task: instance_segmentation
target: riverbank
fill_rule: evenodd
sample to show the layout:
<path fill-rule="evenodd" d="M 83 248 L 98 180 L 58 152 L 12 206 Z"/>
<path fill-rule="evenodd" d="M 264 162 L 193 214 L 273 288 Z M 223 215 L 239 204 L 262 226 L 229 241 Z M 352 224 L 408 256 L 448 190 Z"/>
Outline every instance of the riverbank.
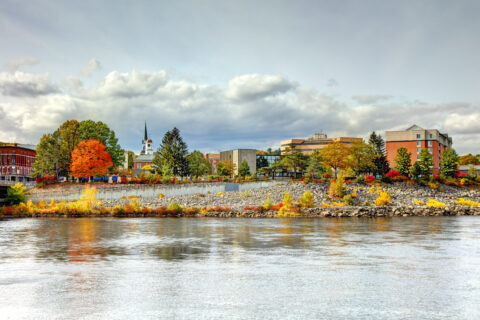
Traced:
<path fill-rule="evenodd" d="M 475 189 L 461 188 L 446 186 L 436 187 L 412 185 L 404 183 L 363 185 L 355 184 L 347 184 L 344 191 L 346 195 L 351 196 L 352 203 L 346 203 L 330 194 L 328 184 L 307 184 L 299 182 L 271 185 L 267 187 L 249 190 L 212 193 L 211 192 L 171 196 L 159 194 L 155 197 L 151 196 L 159 189 L 147 189 L 144 197 L 124 197 L 117 199 L 96 198 L 97 189 L 90 188 L 89 195 L 82 200 L 67 202 L 44 199 L 36 203 L 29 201 L 14 207 L 5 207 L 0 212 L 4 218 L 53 217 L 206 217 L 229 218 L 238 217 L 255 218 L 302 217 L 383 217 L 406 216 L 449 216 L 480 215 L 479 191 Z M 388 194 L 389 202 L 378 205 L 379 194 Z"/>

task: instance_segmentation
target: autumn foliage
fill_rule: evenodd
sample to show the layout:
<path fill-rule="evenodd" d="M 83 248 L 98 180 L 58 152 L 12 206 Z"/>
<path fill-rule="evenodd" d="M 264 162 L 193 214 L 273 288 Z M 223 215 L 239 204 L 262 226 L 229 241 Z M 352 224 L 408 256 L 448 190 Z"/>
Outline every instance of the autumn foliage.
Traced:
<path fill-rule="evenodd" d="M 98 176 L 107 174 L 109 167 L 113 165 L 113 163 L 110 155 L 106 150 L 105 145 L 98 140 L 86 140 L 78 143 L 72 153 L 72 161 L 70 168 L 73 176 L 79 178 L 84 178 L 92 176 Z"/>

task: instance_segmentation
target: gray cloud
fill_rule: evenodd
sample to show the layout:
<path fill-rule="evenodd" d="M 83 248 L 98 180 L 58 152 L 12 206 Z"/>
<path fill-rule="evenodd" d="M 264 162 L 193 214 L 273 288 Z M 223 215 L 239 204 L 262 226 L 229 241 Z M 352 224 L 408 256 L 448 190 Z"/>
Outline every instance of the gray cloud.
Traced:
<path fill-rule="evenodd" d="M 21 97 L 31 97 L 49 94 L 57 92 L 58 88 L 50 82 L 49 75 L 47 74 L 37 74 L 25 73 L 17 70 L 15 73 L 8 73 L 6 72 L 0 73 L 0 93 L 6 96 Z"/>
<path fill-rule="evenodd" d="M 327 82 L 327 87 L 335 87 L 339 86 L 339 85 L 338 81 L 332 78 L 330 78 Z"/>
<path fill-rule="evenodd" d="M 94 72 L 99 70 L 101 69 L 101 65 L 99 61 L 93 58 L 92 58 L 83 69 L 82 68 L 81 74 L 87 77 L 90 77 Z"/>
<path fill-rule="evenodd" d="M 6 66 L 9 72 L 13 73 L 17 71 L 21 66 L 28 65 L 33 65 L 38 63 L 38 61 L 36 58 L 26 56 L 28 57 L 24 57 L 7 62 Z"/>
<path fill-rule="evenodd" d="M 393 97 L 389 95 L 355 95 L 357 96 L 352 96 L 352 99 L 356 101 L 357 103 L 362 104 L 374 104 L 391 99 Z"/>
<path fill-rule="evenodd" d="M 480 130 L 476 125 L 480 120 L 480 108 L 466 103 L 430 104 L 421 101 L 389 102 L 381 99 L 380 103 L 350 105 L 338 98 L 326 95 L 314 89 L 302 88 L 280 76 L 258 75 L 247 75 L 236 77 L 229 81 L 227 88 L 213 85 L 201 85 L 184 80 L 168 80 L 167 71 L 147 72 L 131 71 L 123 74 L 115 71 L 108 74 L 97 86 L 86 89 L 76 77 L 67 79 L 69 91 L 26 99 L 18 99 L 0 106 L 0 139 L 13 136 L 20 142 L 36 143 L 43 133 L 51 132 L 65 120 L 74 118 L 80 120 L 91 119 L 105 122 L 115 130 L 124 148 L 136 150 L 140 149 L 144 120 L 148 122 L 149 132 L 157 148 L 165 131 L 175 126 L 179 127 L 190 148 L 208 151 L 242 147 L 260 148 L 279 144 L 282 139 L 297 137 L 306 137 L 320 130 L 331 136 L 347 135 L 365 137 L 372 131 L 382 132 L 386 130 L 405 129 L 414 123 L 427 128 L 437 128 L 453 136 L 455 148 L 461 153 L 471 152 L 479 153 L 473 141 L 480 141 Z M 45 80 L 34 75 L 23 74 L 23 78 Z M 0 86 L 3 91 L 11 91 L 10 87 Z M 15 123 L 15 126 L 7 126 L 8 123 Z"/>

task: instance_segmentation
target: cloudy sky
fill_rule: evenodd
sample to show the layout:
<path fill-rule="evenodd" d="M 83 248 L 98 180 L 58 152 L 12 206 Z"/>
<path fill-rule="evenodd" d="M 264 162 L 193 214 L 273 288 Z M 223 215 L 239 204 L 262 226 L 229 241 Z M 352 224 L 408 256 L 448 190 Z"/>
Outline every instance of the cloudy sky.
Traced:
<path fill-rule="evenodd" d="M 51 132 L 65 120 L 71 119 L 105 121 L 116 133 L 123 148 L 140 151 L 144 120 L 157 148 L 164 132 L 177 125 L 190 148 L 206 152 L 240 147 L 251 148 L 277 147 L 282 139 L 311 136 L 317 130 L 332 136 L 344 135 L 365 137 L 373 130 L 380 131 L 402 129 L 414 124 L 427 128 L 437 128 L 452 136 L 458 153 L 480 153 L 480 82 L 479 1 L 284 1 L 280 0 L 230 1 L 20 1 L 0 0 L 0 141 L 14 141 L 36 144 L 43 133 Z"/>

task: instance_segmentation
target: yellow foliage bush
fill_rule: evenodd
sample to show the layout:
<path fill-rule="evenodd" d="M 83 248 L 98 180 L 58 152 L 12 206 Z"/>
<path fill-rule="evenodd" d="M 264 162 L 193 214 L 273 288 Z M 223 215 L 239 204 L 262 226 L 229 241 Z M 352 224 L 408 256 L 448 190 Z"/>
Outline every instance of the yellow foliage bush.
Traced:
<path fill-rule="evenodd" d="M 164 198 L 164 194 L 160 194 L 162 193 L 158 194 L 158 196 L 157 196 L 159 199 Z"/>
<path fill-rule="evenodd" d="M 389 194 L 387 192 L 383 191 L 381 192 L 380 192 L 375 202 L 376 206 L 388 206 L 390 203 L 391 198 Z"/>
<path fill-rule="evenodd" d="M 425 205 L 425 203 L 421 201 L 417 200 L 416 200 L 411 201 L 415 204 L 421 205 Z"/>
<path fill-rule="evenodd" d="M 301 207 L 309 208 L 314 207 L 314 198 L 313 194 L 309 191 L 305 191 L 299 202 L 300 202 Z"/>
<path fill-rule="evenodd" d="M 439 184 L 435 182 L 429 182 L 428 184 L 431 189 L 437 190 L 439 186 Z"/>
<path fill-rule="evenodd" d="M 467 200 L 463 198 L 459 198 L 459 199 L 456 203 L 456 204 L 463 205 L 467 206 L 480 207 L 480 202 L 476 202 L 471 200 Z"/>
<path fill-rule="evenodd" d="M 267 197 L 263 205 L 263 209 L 264 207 L 267 211 L 268 210 L 273 206 L 273 201 L 272 203 L 270 192 L 269 194 L 268 192 Z"/>
<path fill-rule="evenodd" d="M 224 196 L 224 193 L 222 192 L 218 192 L 217 195 L 220 196 Z"/>
<path fill-rule="evenodd" d="M 284 207 L 288 209 L 291 208 L 293 200 L 290 194 L 291 193 L 285 192 L 283 196 L 283 200 L 282 201 L 283 205 L 282 208 Z"/>
<path fill-rule="evenodd" d="M 432 199 L 428 199 L 427 203 L 426 204 L 427 206 L 432 207 L 446 207 L 446 204 L 443 203 Z"/>

